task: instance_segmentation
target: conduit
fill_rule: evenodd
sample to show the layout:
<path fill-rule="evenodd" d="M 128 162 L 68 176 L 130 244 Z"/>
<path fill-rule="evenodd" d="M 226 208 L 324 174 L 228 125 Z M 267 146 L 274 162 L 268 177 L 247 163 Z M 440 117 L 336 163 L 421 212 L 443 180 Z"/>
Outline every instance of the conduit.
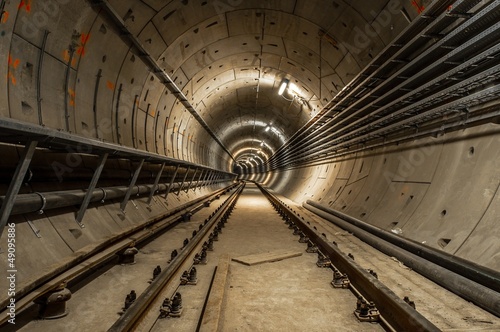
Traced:
<path fill-rule="evenodd" d="M 85 190 L 70 190 L 66 191 L 53 191 L 55 192 L 25 194 L 17 195 L 11 215 L 15 215 L 42 211 L 72 206 L 81 204 L 86 194 Z M 96 202 L 114 199 L 122 198 L 127 194 L 128 186 L 117 186 L 115 187 L 97 188 L 93 191 L 90 202 Z M 152 189 L 152 185 L 135 185 L 130 196 L 141 196 L 149 194 Z M 158 184 L 157 193 L 165 192 L 168 188 L 168 184 Z M 171 186 L 170 191 L 178 190 L 180 185 L 179 182 Z M 5 196 L 0 196 L 0 206 L 3 202 Z"/>
<path fill-rule="evenodd" d="M 302 205 L 308 210 L 350 232 L 363 241 L 375 248 L 388 255 L 396 258 L 412 269 L 436 283 L 493 314 L 500 318 L 500 293 L 462 276 L 439 265 L 425 259 L 377 237 L 370 233 L 345 221 L 340 218 L 312 205 L 307 201 Z"/>
<path fill-rule="evenodd" d="M 306 203 L 325 212 L 333 215 L 382 239 L 425 259 L 433 262 L 447 269 L 485 286 L 500 293 L 500 273 L 496 271 L 452 255 L 421 244 L 413 240 L 407 239 L 357 219 L 338 211 L 324 206 L 309 199 Z"/>

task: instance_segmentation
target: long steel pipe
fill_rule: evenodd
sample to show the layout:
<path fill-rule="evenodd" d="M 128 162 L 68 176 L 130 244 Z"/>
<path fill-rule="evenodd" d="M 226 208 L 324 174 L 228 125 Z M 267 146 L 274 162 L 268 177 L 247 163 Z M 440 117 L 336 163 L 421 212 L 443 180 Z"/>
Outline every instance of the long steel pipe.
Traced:
<path fill-rule="evenodd" d="M 390 256 L 395 257 L 409 267 L 424 276 L 456 294 L 497 316 L 500 317 L 500 293 L 493 290 L 423 258 L 412 253 L 374 235 L 338 217 L 313 206 L 306 201 L 302 206 L 325 219 L 350 232 L 360 239 L 373 247 Z"/>
<path fill-rule="evenodd" d="M 69 190 L 67 191 L 59 191 L 43 193 L 34 193 L 18 195 L 14 204 L 11 215 L 15 215 L 35 212 L 66 207 L 81 204 L 85 196 L 85 190 Z M 128 186 L 117 186 L 115 187 L 97 188 L 93 191 L 90 202 L 97 202 L 105 200 L 122 198 L 127 194 Z M 153 185 L 135 185 L 130 196 L 141 196 L 149 194 Z M 157 191 L 160 193 L 166 191 L 168 185 L 159 183 Z M 169 191 L 178 190 L 179 184 L 175 183 Z M 0 196 L 0 206 L 3 202 L 4 196 Z"/>
<path fill-rule="evenodd" d="M 357 219 L 338 211 L 324 206 L 308 199 L 307 204 L 333 215 L 345 221 L 397 246 L 434 263 L 494 290 L 500 293 L 500 273 L 496 271 L 444 252 L 403 237 L 397 235 Z"/>

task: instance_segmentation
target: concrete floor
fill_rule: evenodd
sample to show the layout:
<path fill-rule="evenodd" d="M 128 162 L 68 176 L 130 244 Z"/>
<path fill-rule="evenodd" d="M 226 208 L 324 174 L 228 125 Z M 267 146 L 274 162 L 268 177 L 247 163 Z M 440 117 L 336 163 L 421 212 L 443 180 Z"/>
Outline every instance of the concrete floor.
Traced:
<path fill-rule="evenodd" d="M 359 323 L 353 315 L 356 299 L 348 290 L 333 289 L 330 284 L 332 277 L 332 270 L 319 268 L 315 265 L 317 256 L 305 252 L 306 245 L 298 242 L 298 236 L 294 236 L 255 185 L 248 183 L 212 252 L 208 252 L 208 265 L 198 265 L 198 286 L 181 286 L 184 310 L 181 318 L 170 318 L 156 321 L 152 331 L 195 331 L 211 278 L 219 257 L 225 253 L 233 257 L 287 250 L 301 252 L 301 256 L 270 263 L 248 266 L 232 261 L 230 264 L 222 316 L 219 331 L 382 331 L 378 324 Z M 157 264 L 165 266 L 172 250 L 181 246 L 183 240 L 220 204 L 221 200 L 195 214 L 190 223 L 184 223 L 141 249 L 137 257 L 137 264 L 130 266 L 115 266 L 73 295 L 73 299 L 69 302 L 70 314 L 64 319 L 52 321 L 35 321 L 27 324 L 20 331 L 106 331 L 118 317 L 117 313 L 123 305 L 123 300 L 130 289 L 134 289 L 139 293 L 145 288 L 154 268 Z M 444 331 L 500 331 L 500 320 L 433 284 L 413 271 L 409 271 L 390 258 L 367 246 L 356 238 L 321 221 L 318 227 L 327 234 L 329 239 L 335 238 L 342 250 L 353 253 L 358 263 L 365 268 L 371 268 L 378 272 L 379 278 L 400 296 L 409 295 L 417 303 L 417 309 Z M 316 218 L 304 210 L 301 214 L 312 220 Z"/>
<path fill-rule="evenodd" d="M 268 201 L 254 185 L 247 184 L 244 194 L 240 198 L 235 210 L 226 227 L 226 232 L 216 247 L 216 253 L 228 252 L 233 257 L 284 250 L 304 252 L 302 256 L 271 263 L 249 266 L 234 262 L 230 265 L 228 285 L 222 327 L 221 331 L 378 331 L 382 330 L 379 326 L 368 323 L 359 323 L 353 315 L 356 303 L 355 297 L 347 290 L 333 289 L 331 285 L 332 273 L 330 269 L 323 269 L 316 266 L 317 255 L 305 253 L 306 245 L 298 242 L 298 236 L 294 236 L 271 206 Z"/>
<path fill-rule="evenodd" d="M 180 319 L 167 319 L 158 321 L 152 331 L 195 331 L 199 314 L 198 309 L 203 305 L 205 290 L 200 291 L 202 280 L 210 277 L 220 256 L 227 253 L 232 257 L 236 257 L 284 250 L 302 252 L 302 256 L 275 262 L 249 266 L 232 261 L 230 264 L 222 315 L 218 331 L 383 331 L 380 326 L 367 323 L 359 323 L 353 315 L 356 299 L 348 290 L 336 290 L 331 287 L 332 274 L 331 270 L 318 268 L 315 264 L 317 258 L 316 254 L 305 254 L 306 245 L 298 242 L 298 236 L 294 236 L 255 185 L 249 183 L 240 197 L 232 214 L 214 246 L 214 251 L 209 253 L 209 264 L 197 267 L 199 283 L 196 287 L 182 287 L 184 312 Z"/>

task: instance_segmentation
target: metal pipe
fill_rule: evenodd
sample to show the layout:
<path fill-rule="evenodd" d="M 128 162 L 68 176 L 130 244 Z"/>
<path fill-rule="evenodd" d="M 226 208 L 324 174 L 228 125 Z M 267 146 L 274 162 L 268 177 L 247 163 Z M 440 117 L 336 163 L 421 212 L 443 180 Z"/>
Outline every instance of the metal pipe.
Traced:
<path fill-rule="evenodd" d="M 280 210 L 290 218 L 301 230 L 319 249 L 322 253 L 328 257 L 336 268 L 344 273 L 346 273 L 350 281 L 350 288 L 354 288 L 354 293 L 359 293 L 368 301 L 373 301 L 383 318 L 391 328 L 397 331 L 440 331 L 437 327 L 420 313 L 412 308 L 402 299 L 389 288 L 372 275 L 344 253 L 334 244 L 321 234 L 276 197 L 260 186 L 261 190 L 276 208 Z"/>
<path fill-rule="evenodd" d="M 363 230 L 333 215 L 311 205 L 306 202 L 302 205 L 307 209 L 321 217 L 352 233 L 361 240 L 373 247 L 390 256 L 395 257 L 407 266 L 436 283 L 493 314 L 500 317 L 500 293 L 468 279 L 458 274 L 416 255 L 398 247 Z"/>
<path fill-rule="evenodd" d="M 450 270 L 500 293 L 500 273 L 493 270 L 466 260 L 421 244 L 412 240 L 408 239 L 402 237 L 369 224 L 340 212 L 324 206 L 309 199 L 306 203 L 312 206 L 337 217 L 378 237 L 425 259 L 433 262 L 445 268 Z"/>
<path fill-rule="evenodd" d="M 58 191 L 42 193 L 21 194 L 17 196 L 10 215 L 16 215 L 28 213 L 48 210 L 77 205 L 82 203 L 86 193 L 86 190 L 69 190 L 67 191 Z M 97 188 L 93 190 L 89 203 L 112 199 L 117 199 L 125 197 L 126 193 L 129 188 L 128 186 L 111 187 Z M 142 196 L 149 195 L 153 185 L 135 185 L 131 192 L 131 196 Z M 162 193 L 167 191 L 178 190 L 181 183 L 174 183 L 172 184 L 158 184 L 157 193 Z M 0 196 L 0 204 L 4 204 L 5 196 Z"/>
<path fill-rule="evenodd" d="M 16 215 L 40 211 L 43 207 L 43 211 L 59 208 L 77 205 L 82 203 L 86 193 L 84 190 L 69 190 L 67 191 L 59 191 L 44 193 L 23 194 L 17 196 L 11 215 Z M 117 186 L 118 187 L 95 188 L 90 196 L 90 203 L 105 200 L 117 199 L 125 197 L 129 186 Z M 152 185 L 138 185 L 133 188 L 131 195 L 137 195 L 141 196 L 149 194 Z M 166 190 L 167 186 L 164 184 L 160 184 L 158 190 L 162 192 Z M 3 202 L 4 197 L 0 197 L 0 201 Z M 172 187 L 178 187 L 177 183 Z M 43 205 L 45 199 L 45 207 Z"/>

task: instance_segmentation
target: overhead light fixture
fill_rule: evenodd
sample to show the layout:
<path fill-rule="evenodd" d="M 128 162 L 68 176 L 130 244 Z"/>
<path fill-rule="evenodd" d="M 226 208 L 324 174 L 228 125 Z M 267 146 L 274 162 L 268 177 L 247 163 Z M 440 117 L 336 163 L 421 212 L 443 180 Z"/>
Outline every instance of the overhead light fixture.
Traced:
<path fill-rule="evenodd" d="M 283 79 L 282 79 L 280 87 L 278 93 L 281 96 L 283 94 L 289 83 L 289 80 L 285 78 Z"/>
<path fill-rule="evenodd" d="M 272 128 L 268 125 L 265 130 L 267 132 Z"/>

